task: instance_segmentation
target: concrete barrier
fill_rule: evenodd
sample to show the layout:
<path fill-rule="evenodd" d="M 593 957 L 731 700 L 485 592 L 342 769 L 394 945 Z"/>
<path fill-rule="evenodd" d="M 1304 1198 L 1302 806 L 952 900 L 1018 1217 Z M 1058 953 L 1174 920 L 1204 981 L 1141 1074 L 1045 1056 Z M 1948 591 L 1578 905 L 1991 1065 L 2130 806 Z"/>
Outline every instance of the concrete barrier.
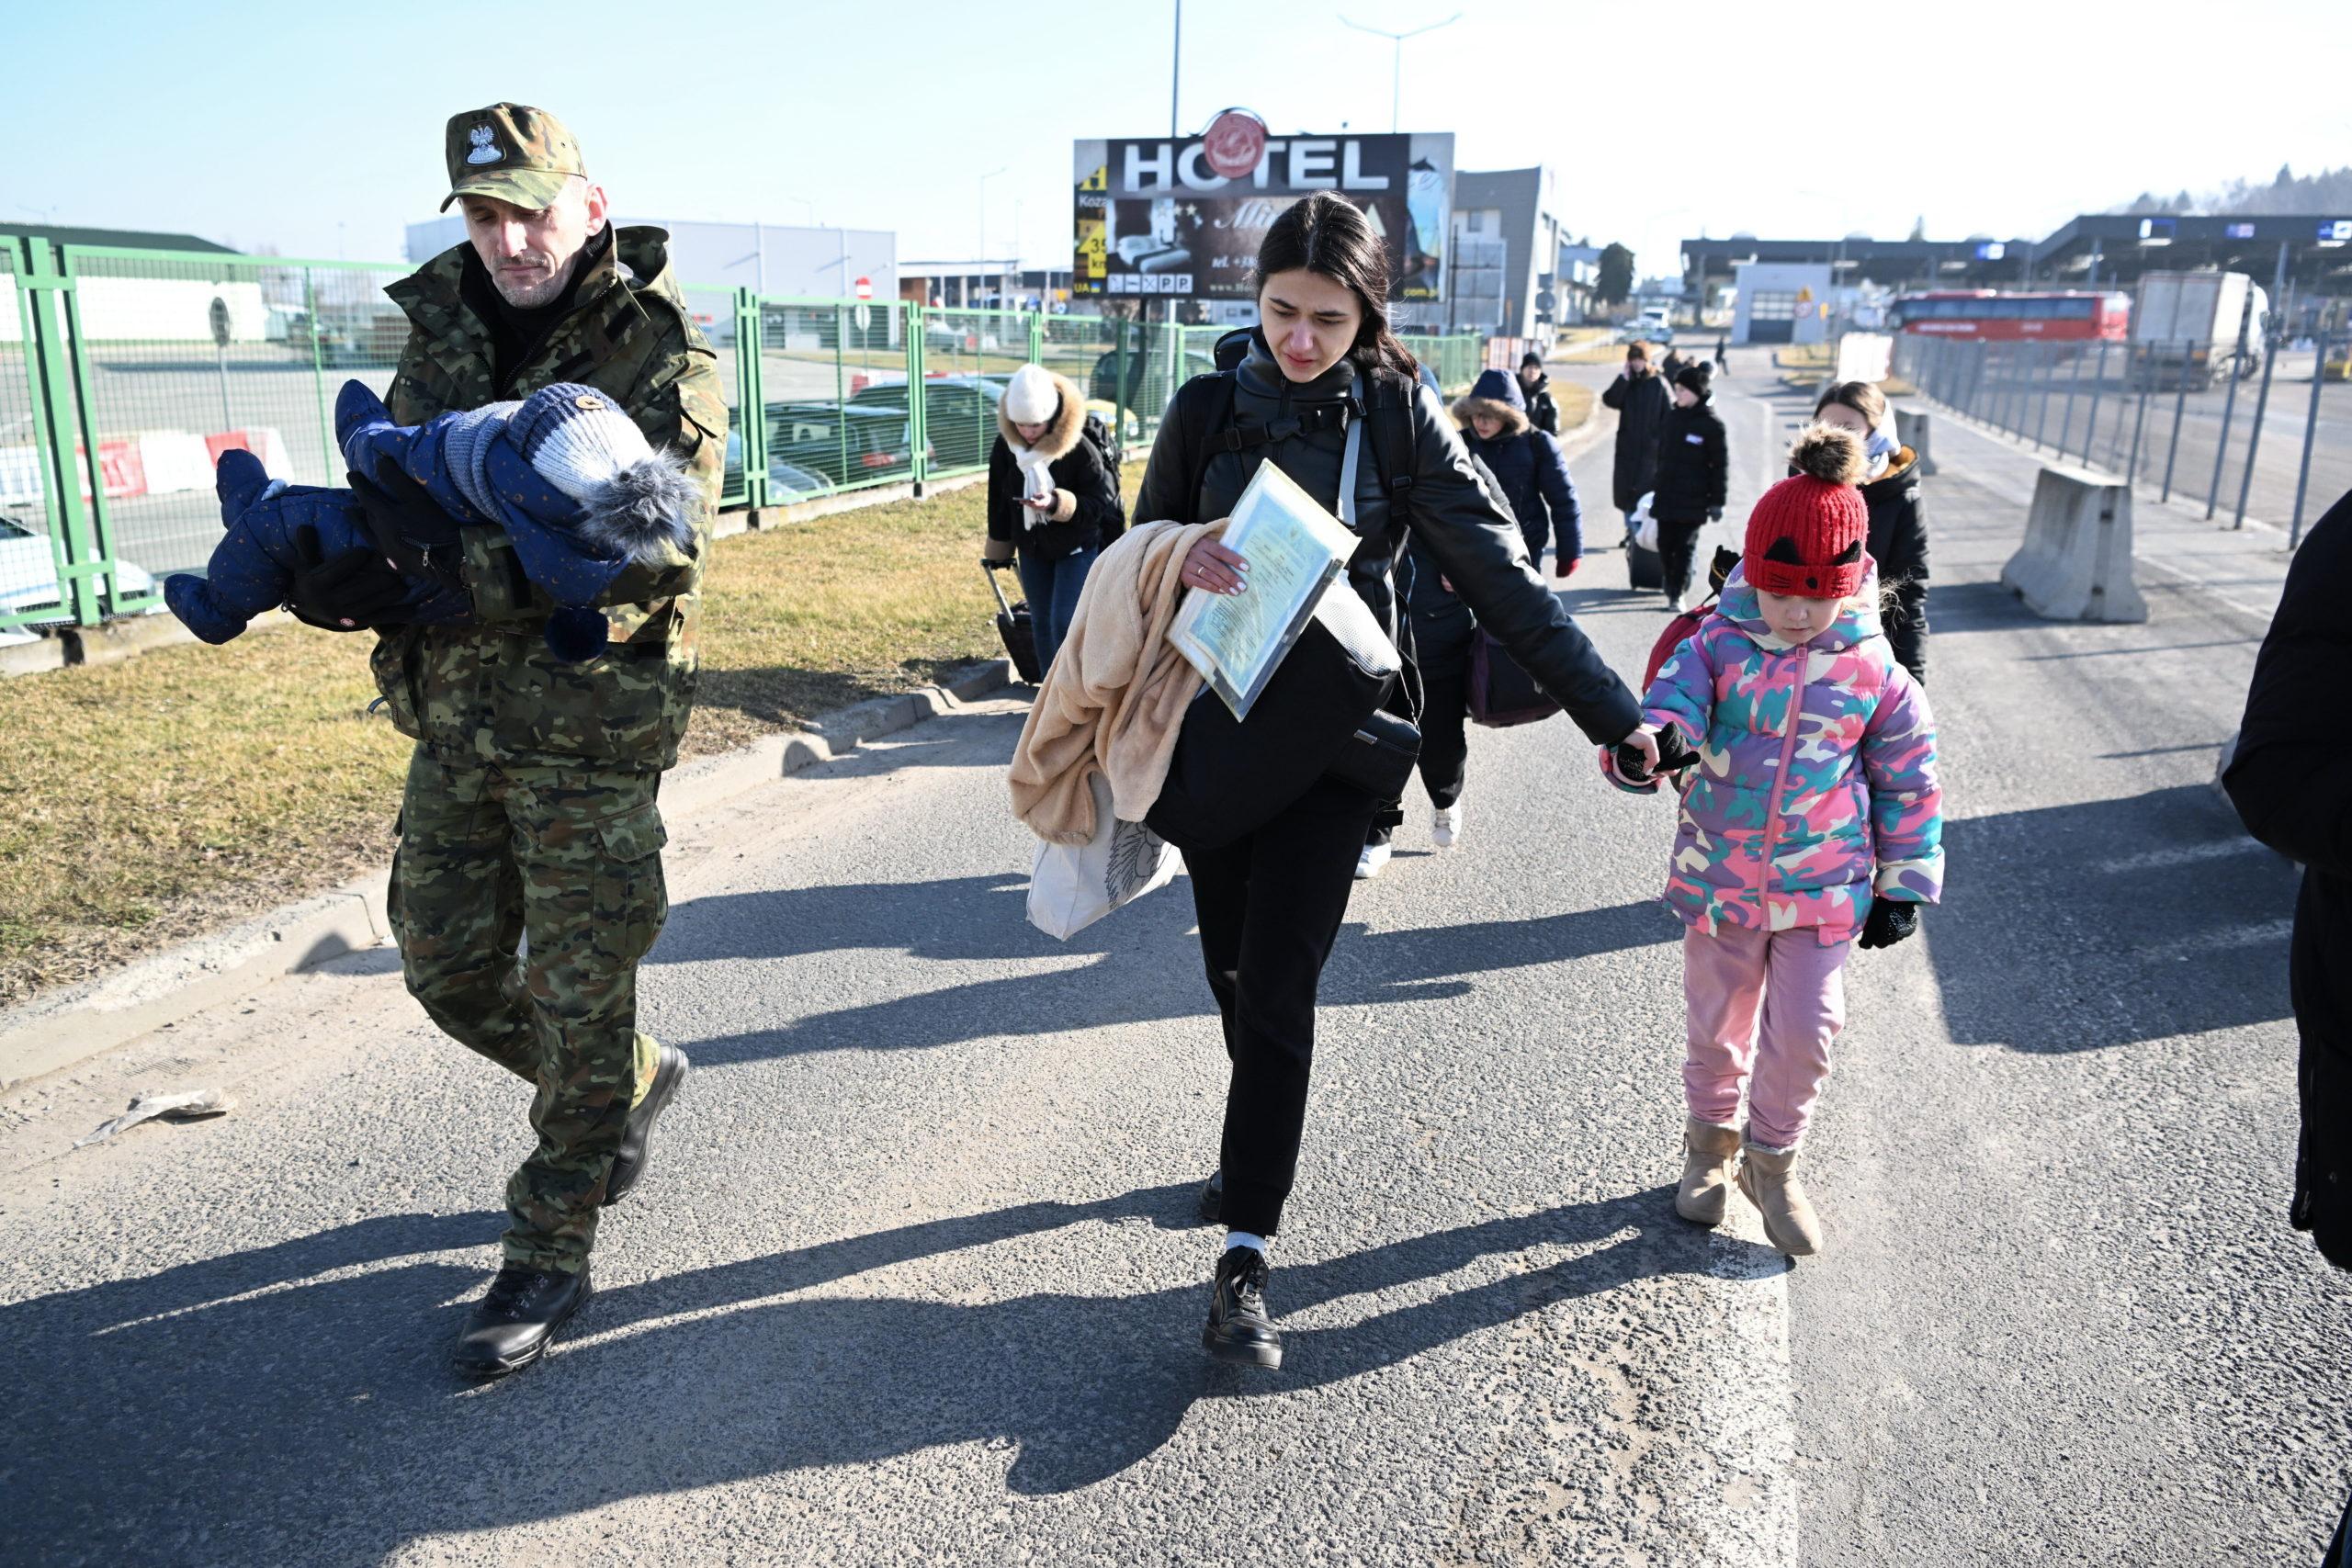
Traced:
<path fill-rule="evenodd" d="M 1896 403 L 1894 409 L 1898 440 L 1914 451 L 1917 458 L 1917 471 L 1923 476 L 1931 476 L 1938 471 L 1930 451 L 1932 419 L 1928 412 Z"/>
<path fill-rule="evenodd" d="M 2133 576 L 2131 486 L 2077 468 L 2048 467 L 2039 473 L 2022 547 L 2006 562 L 2000 577 L 2003 586 L 2020 594 L 2028 608 L 2047 620 L 2143 623 L 2149 615 Z"/>

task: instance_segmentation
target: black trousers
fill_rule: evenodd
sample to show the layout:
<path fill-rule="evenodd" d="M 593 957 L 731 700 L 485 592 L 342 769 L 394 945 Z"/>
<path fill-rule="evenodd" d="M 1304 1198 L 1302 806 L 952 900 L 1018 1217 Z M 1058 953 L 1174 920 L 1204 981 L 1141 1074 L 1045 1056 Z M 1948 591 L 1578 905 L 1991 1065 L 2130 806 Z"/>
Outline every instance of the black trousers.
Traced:
<path fill-rule="evenodd" d="M 1691 583 L 1697 539 L 1705 524 L 1703 518 L 1686 522 L 1670 522 L 1661 518 L 1657 525 L 1667 595 L 1679 605 Z"/>
<path fill-rule="evenodd" d="M 1423 709 L 1419 718 L 1421 743 L 1418 763 L 1419 774 L 1433 806 L 1442 810 L 1452 807 L 1461 799 L 1466 780 L 1467 736 L 1467 705 L 1470 669 L 1466 660 L 1457 667 L 1436 670 L 1422 669 Z M 1368 831 L 1367 844 L 1390 843 L 1394 827 L 1379 822 Z"/>
<path fill-rule="evenodd" d="M 1221 1220 L 1228 1228 L 1274 1235 L 1295 1179 L 1304 1128 L 1313 1051 L 1318 980 L 1345 912 L 1375 804 L 1357 789 L 1321 782 L 1257 830 L 1220 851 L 1186 852 L 1209 985 L 1218 1005 L 1231 1071 L 1221 1144 L 1224 1192 Z"/>

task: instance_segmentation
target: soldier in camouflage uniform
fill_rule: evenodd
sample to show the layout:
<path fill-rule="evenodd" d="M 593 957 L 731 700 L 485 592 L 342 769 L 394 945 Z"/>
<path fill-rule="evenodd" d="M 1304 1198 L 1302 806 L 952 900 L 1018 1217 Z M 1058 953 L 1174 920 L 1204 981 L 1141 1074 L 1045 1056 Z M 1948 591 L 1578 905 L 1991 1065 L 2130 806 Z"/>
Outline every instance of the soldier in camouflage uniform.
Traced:
<path fill-rule="evenodd" d="M 469 239 L 387 289 L 413 324 L 386 402 L 401 424 L 526 395 L 555 381 L 587 383 L 615 398 L 654 446 L 679 453 L 707 496 L 691 547 L 623 573 L 608 594 L 611 648 L 578 665 L 551 655 L 540 634 L 550 603 L 527 582 L 502 530 L 466 527 L 460 560 L 447 564 L 471 592 L 476 619 L 469 626 L 382 626 L 372 666 L 396 727 L 418 741 L 407 777 L 388 908 L 411 991 L 445 1032 L 532 1084 L 537 1147 L 510 1181 L 503 1269 L 467 1326 L 456 1354 L 461 1371 L 495 1376 L 533 1360 L 588 1294 L 588 1261 L 600 1208 L 621 1196 L 644 1167 L 648 1130 L 685 1074 L 685 1056 L 636 1030 L 635 971 L 666 918 L 658 778 L 673 761 L 695 694 L 698 593 L 720 481 L 728 417 L 713 350 L 690 320 L 657 228 L 612 231 L 569 131 L 544 110 L 503 103 L 451 118 L 446 138 L 452 200 L 465 202 Z M 345 559 L 295 586 L 295 609 L 315 624 L 364 622 L 373 562 Z M 358 489 L 373 514 L 432 504 L 389 473 Z"/>

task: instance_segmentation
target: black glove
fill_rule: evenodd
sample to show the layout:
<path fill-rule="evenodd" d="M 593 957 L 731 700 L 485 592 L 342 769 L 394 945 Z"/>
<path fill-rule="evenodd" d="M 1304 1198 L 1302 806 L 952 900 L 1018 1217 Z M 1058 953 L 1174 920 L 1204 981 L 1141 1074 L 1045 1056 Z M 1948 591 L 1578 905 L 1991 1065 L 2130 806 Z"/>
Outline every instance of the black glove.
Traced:
<path fill-rule="evenodd" d="M 1659 760 L 1657 773 L 1660 776 L 1677 772 L 1697 761 L 1698 754 L 1690 749 L 1677 728 L 1670 725 L 1656 734 Z M 1620 743 L 1614 750 L 1614 761 L 1619 772 L 1628 782 L 1639 784 L 1651 777 L 1641 751 L 1628 741 Z"/>
<path fill-rule="evenodd" d="M 302 565 L 294 573 L 286 606 L 300 621 L 336 633 L 401 624 L 392 613 L 408 597 L 410 582 L 374 548 L 357 547 L 326 559 L 316 529 L 305 527 L 297 530 L 294 542 Z"/>
<path fill-rule="evenodd" d="M 1724 509 L 1720 506 L 1710 508 L 1707 514 L 1709 523 L 1719 523 L 1723 520 Z"/>
<path fill-rule="evenodd" d="M 444 511 L 424 486 L 412 479 L 388 457 L 379 461 L 372 479 L 353 471 L 345 477 L 365 514 L 378 551 L 404 573 L 421 576 L 434 571 L 430 552 L 447 557 L 458 544 L 460 521 Z"/>
<path fill-rule="evenodd" d="M 1891 947 L 1915 934 L 1919 923 L 1919 906 L 1912 902 L 1899 901 L 1882 896 L 1874 898 L 1858 944 L 1862 949 Z"/>

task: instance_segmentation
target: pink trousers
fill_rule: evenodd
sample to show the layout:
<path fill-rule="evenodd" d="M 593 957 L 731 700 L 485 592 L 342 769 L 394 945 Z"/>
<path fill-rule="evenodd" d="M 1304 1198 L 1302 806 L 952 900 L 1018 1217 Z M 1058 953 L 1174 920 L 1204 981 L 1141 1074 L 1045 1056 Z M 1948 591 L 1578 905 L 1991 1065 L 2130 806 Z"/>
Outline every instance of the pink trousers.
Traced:
<path fill-rule="evenodd" d="M 1747 1088 L 1750 1140 L 1778 1150 L 1800 1142 L 1829 1071 L 1829 1047 L 1844 1022 L 1843 967 L 1850 943 L 1823 944 L 1810 927 L 1774 932 L 1725 929 L 1713 935 L 1686 929 L 1685 961 L 1688 1047 L 1683 1071 L 1688 1108 L 1693 1117 L 1721 1124 L 1737 1123 L 1742 1087 Z"/>

